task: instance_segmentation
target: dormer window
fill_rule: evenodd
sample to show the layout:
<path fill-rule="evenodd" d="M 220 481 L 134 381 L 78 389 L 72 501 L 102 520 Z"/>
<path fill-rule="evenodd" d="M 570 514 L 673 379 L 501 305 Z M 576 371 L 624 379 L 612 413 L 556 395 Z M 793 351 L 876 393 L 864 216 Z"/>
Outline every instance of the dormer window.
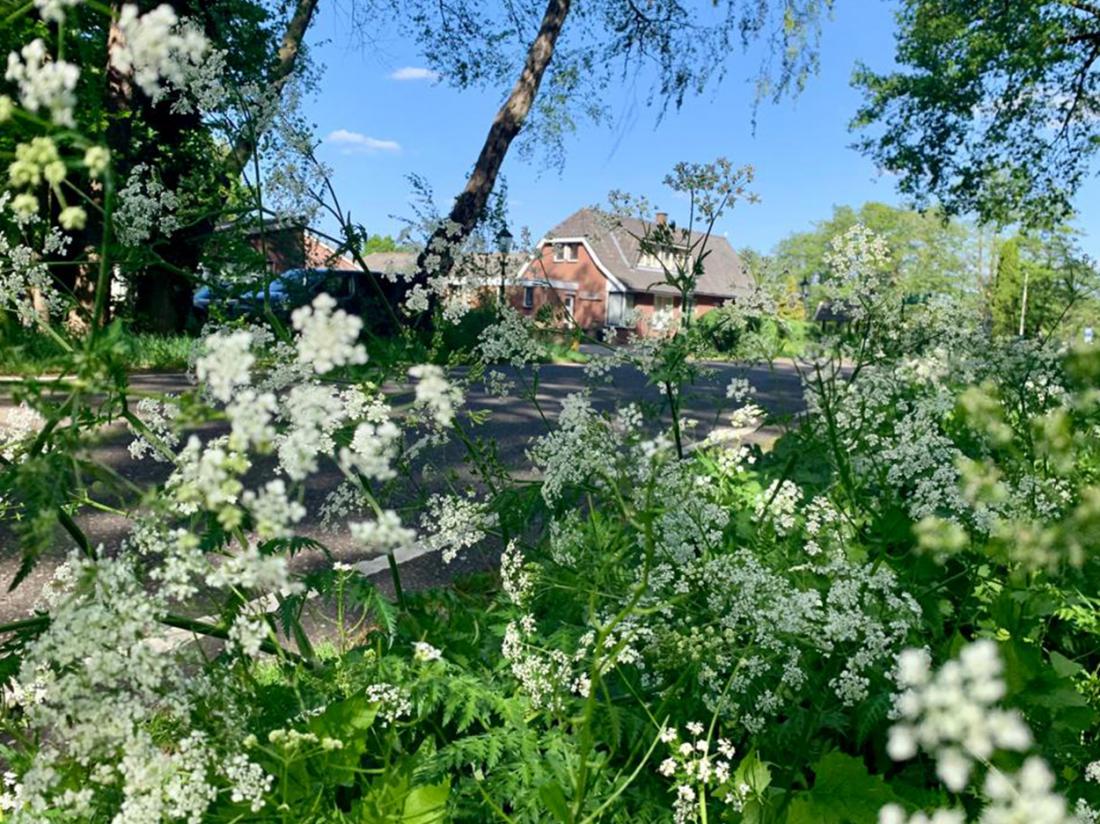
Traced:
<path fill-rule="evenodd" d="M 576 262 L 578 258 L 578 243 L 554 243 L 554 262 Z"/>
<path fill-rule="evenodd" d="M 683 265 L 685 269 L 690 268 L 690 249 L 686 246 L 677 246 L 670 249 L 665 249 L 655 252 L 643 252 L 639 257 L 637 268 L 673 272 L 677 271 L 678 266 Z"/>

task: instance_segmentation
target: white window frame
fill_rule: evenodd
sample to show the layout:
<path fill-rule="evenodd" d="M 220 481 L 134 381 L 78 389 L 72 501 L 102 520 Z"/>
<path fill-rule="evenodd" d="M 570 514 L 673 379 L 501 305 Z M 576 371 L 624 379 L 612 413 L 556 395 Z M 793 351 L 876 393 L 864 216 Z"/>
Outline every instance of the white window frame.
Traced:
<path fill-rule="evenodd" d="M 628 328 L 627 320 L 628 316 L 634 309 L 634 295 L 628 292 L 609 292 L 608 297 L 606 322 L 608 326 Z"/>
<path fill-rule="evenodd" d="M 562 300 L 563 306 L 567 315 L 568 319 L 573 320 L 575 319 L 574 310 L 575 312 L 575 297 L 571 292 L 562 296 Z"/>
<path fill-rule="evenodd" d="M 564 262 L 573 263 L 577 262 L 578 254 L 578 244 L 574 242 L 554 242 L 554 254 L 553 258 L 554 262 Z"/>

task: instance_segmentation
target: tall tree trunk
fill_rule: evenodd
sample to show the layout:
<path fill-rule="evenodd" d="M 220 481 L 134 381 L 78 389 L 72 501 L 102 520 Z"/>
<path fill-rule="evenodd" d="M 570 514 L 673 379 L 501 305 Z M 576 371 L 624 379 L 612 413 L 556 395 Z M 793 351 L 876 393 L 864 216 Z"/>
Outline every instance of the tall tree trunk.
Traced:
<path fill-rule="evenodd" d="M 105 140 L 117 173 L 128 152 L 131 135 L 133 88 L 129 77 L 117 70 L 111 58 L 122 43 L 122 35 L 117 23 L 122 3 L 117 0 L 111 3 L 112 19 L 107 38 L 107 59 L 104 73 L 105 83 L 105 113 L 107 118 Z M 71 288 L 77 303 L 67 318 L 67 324 L 73 332 L 82 333 L 88 331 L 94 312 L 96 284 L 99 266 L 98 258 L 101 253 L 105 226 L 97 219 L 90 219 L 86 228 L 75 236 L 73 247 L 86 261 L 74 268 Z M 106 323 L 111 315 L 109 295 L 101 322 Z M 102 199 L 98 198 L 101 207 Z"/>
<path fill-rule="evenodd" d="M 496 115 L 464 189 L 455 200 L 447 221 L 435 230 L 425 249 L 418 258 L 417 273 L 412 284 L 426 284 L 431 276 L 446 276 L 454 266 L 453 251 L 463 243 L 480 220 L 496 182 L 499 171 L 511 144 L 520 131 L 535 99 L 571 6 L 571 0 L 549 0 L 537 36 L 530 45 L 523 69 L 510 94 Z M 441 262 L 429 271 L 426 262 L 429 254 L 438 254 Z"/>
<path fill-rule="evenodd" d="M 161 252 L 169 266 L 153 266 L 137 280 L 135 308 L 147 329 L 164 334 L 184 331 L 190 313 L 193 282 L 180 272 L 195 272 L 201 259 L 205 242 L 214 229 L 215 221 L 208 217 L 193 223 L 173 236 L 171 245 Z M 280 44 L 275 65 L 268 79 L 270 88 L 276 96 L 280 94 L 295 70 L 304 37 L 312 21 L 318 0 L 299 0 Z M 202 128 L 198 113 L 173 113 L 168 104 L 163 102 L 145 113 L 166 146 L 183 143 L 189 132 Z M 224 171 L 224 180 L 231 183 L 240 175 L 251 158 L 258 138 L 267 124 L 253 124 L 255 128 L 247 130 L 238 137 Z M 167 188 L 174 188 L 187 171 L 162 162 L 157 163 Z"/>
<path fill-rule="evenodd" d="M 277 57 L 278 59 L 269 79 L 270 87 L 275 96 L 280 96 L 284 87 L 293 75 L 305 36 L 310 26 L 319 0 L 298 0 L 281 42 Z M 237 138 L 232 149 L 227 176 L 233 179 L 237 178 L 245 169 L 249 162 L 266 124 L 250 123 Z"/>

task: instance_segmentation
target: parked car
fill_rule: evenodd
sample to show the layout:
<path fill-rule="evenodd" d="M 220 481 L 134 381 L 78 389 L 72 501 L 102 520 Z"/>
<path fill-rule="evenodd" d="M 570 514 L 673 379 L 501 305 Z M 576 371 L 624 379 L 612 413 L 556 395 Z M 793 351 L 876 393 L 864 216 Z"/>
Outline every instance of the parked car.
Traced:
<path fill-rule="evenodd" d="M 330 269 L 293 269 L 274 277 L 268 285 L 267 291 L 270 309 L 285 322 L 296 307 L 309 304 L 319 293 L 326 292 L 336 300 L 338 307 L 353 314 L 362 314 L 365 308 L 365 290 L 369 289 L 362 272 Z M 264 312 L 264 288 L 254 288 L 239 293 L 223 286 L 212 284 L 203 286 L 194 293 L 192 307 L 196 320 L 201 324 L 209 318 L 212 304 L 219 306 L 222 315 L 229 318 L 244 317 L 261 318 Z"/>

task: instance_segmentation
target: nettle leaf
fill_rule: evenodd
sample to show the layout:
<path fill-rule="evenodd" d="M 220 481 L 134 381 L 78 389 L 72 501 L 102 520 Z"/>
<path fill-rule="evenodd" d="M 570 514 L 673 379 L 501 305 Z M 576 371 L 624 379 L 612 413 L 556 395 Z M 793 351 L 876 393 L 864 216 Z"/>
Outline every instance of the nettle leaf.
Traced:
<path fill-rule="evenodd" d="M 795 794 L 788 811 L 787 824 L 876 824 L 880 808 L 889 803 L 897 803 L 899 799 L 881 776 L 870 774 L 861 759 L 838 752 L 833 752 L 824 756 L 812 766 L 816 779 L 812 789 Z"/>

